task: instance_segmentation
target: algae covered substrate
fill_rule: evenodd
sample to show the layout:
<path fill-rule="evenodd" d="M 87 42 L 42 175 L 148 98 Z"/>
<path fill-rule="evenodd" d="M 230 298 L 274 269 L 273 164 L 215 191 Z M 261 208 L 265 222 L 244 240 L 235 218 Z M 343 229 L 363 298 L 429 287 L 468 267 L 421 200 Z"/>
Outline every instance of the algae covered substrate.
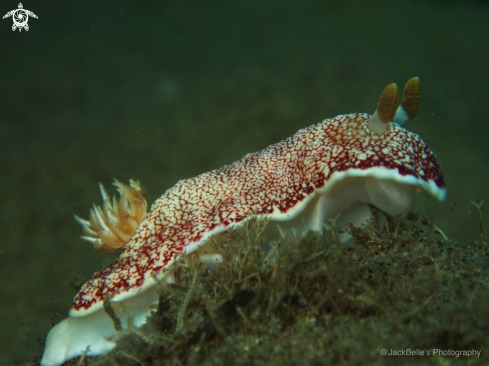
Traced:
<path fill-rule="evenodd" d="M 267 221 L 252 219 L 243 226 L 214 237 L 210 246 L 224 256 L 224 263 L 212 270 L 199 263 L 197 255 L 184 256 L 175 264 L 176 284 L 162 286 L 159 304 L 145 326 L 139 329 L 131 327 L 115 335 L 116 347 L 106 356 L 82 361 L 89 365 L 323 365 L 403 364 L 446 365 L 452 364 L 481 365 L 489 346 L 487 317 L 488 245 L 484 239 L 465 245 L 447 240 L 440 229 L 422 217 L 416 216 L 390 218 L 374 208 L 374 221 L 364 230 L 350 228 L 355 238 L 345 246 L 337 242 L 334 224 L 325 226 L 325 236 L 307 232 L 294 232 L 272 242 L 262 236 Z M 65 365 L 78 365 L 81 359 L 75 359 Z"/>

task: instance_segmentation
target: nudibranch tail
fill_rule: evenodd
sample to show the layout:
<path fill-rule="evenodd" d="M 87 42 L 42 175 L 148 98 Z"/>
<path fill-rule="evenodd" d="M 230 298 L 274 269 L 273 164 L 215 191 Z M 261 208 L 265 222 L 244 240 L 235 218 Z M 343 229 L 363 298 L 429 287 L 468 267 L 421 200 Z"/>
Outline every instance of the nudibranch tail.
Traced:
<path fill-rule="evenodd" d="M 89 221 L 82 219 L 75 215 L 75 219 L 83 228 L 84 234 L 81 238 L 92 243 L 95 249 L 107 253 L 112 252 L 125 245 L 134 235 L 137 229 L 146 216 L 147 210 L 147 203 L 144 197 L 147 192 L 138 181 L 130 180 L 130 185 L 125 185 L 114 178 L 114 184 L 120 194 L 119 202 L 114 195 L 112 202 L 108 194 L 102 184 L 100 184 L 100 189 L 103 200 L 103 207 L 93 205 L 89 215 Z"/>

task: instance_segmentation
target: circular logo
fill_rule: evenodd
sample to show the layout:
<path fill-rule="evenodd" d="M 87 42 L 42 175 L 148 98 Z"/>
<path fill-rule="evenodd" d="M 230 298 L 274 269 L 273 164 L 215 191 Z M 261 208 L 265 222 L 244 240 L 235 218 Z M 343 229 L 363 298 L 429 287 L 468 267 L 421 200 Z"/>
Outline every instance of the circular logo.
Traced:
<path fill-rule="evenodd" d="M 20 28 L 24 27 L 27 24 L 28 20 L 28 13 L 23 9 L 16 9 L 12 16 L 13 19 L 14 25 Z"/>

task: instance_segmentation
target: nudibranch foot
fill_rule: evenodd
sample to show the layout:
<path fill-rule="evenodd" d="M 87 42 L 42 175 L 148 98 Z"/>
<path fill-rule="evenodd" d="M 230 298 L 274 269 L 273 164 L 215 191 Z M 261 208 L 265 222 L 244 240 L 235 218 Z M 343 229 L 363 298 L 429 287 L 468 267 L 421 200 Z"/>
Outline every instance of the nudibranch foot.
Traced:
<path fill-rule="evenodd" d="M 81 238 L 92 243 L 95 249 L 106 253 L 110 253 L 127 244 L 134 235 L 140 224 L 146 216 L 147 210 L 147 203 L 144 197 L 146 192 L 140 183 L 131 179 L 129 186 L 122 183 L 115 179 L 113 185 L 117 187 L 120 197 L 119 202 L 114 195 L 111 203 L 110 197 L 102 184 L 99 185 L 103 201 L 103 207 L 93 205 L 89 215 L 89 221 L 83 219 L 75 215 L 75 219 L 83 228 L 84 234 Z"/>
<path fill-rule="evenodd" d="M 107 315 L 105 311 L 99 311 L 81 318 L 71 317 L 65 319 L 55 326 L 50 332 L 46 340 L 46 348 L 41 361 L 41 366 L 47 366 L 60 365 L 70 359 L 81 356 L 86 347 L 90 347 L 87 355 L 92 357 L 104 355 L 114 348 L 117 343 L 113 340 L 118 333 L 110 316 Z M 126 329 L 130 326 L 140 327 L 146 323 L 147 318 L 156 307 L 158 303 L 160 290 L 155 281 L 154 286 L 145 291 L 140 291 L 138 295 L 124 301 L 112 303 L 123 309 L 123 313 L 117 315 L 122 329 Z M 163 281 L 167 283 L 174 283 L 173 270 L 168 270 Z"/>

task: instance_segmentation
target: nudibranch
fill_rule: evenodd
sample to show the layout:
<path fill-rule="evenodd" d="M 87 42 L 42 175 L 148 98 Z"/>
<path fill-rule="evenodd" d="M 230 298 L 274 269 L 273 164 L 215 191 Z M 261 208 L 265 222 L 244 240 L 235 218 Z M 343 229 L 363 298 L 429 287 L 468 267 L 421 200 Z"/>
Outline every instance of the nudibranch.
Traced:
<path fill-rule="evenodd" d="M 110 316 L 104 311 L 104 300 L 110 299 L 112 304 L 118 304 L 121 326 L 126 328 L 129 314 L 135 327 L 144 324 L 158 298 L 157 283 L 162 280 L 171 281 L 172 273 L 166 270 L 179 254 L 193 252 L 207 241 L 211 236 L 242 224 L 252 217 L 265 217 L 273 221 L 287 221 L 288 227 L 298 227 L 321 232 L 324 223 L 337 217 L 339 226 L 352 223 L 356 226 L 364 225 L 371 217 L 370 205 L 376 206 L 390 215 L 404 214 L 414 209 L 414 193 L 423 189 L 442 202 L 446 196 L 446 189 L 440 166 L 434 154 L 419 136 L 400 126 L 417 115 L 419 97 L 419 79 L 413 77 L 406 84 L 401 102 L 398 107 L 398 88 L 394 83 L 385 88 L 373 116 L 365 113 L 340 115 L 299 131 L 295 135 L 256 153 L 249 154 L 234 163 L 190 179 L 181 180 L 156 201 L 147 215 L 144 190 L 138 182 L 131 181 L 130 187 L 115 181 L 122 198 L 111 201 L 102 186 L 103 208 L 94 206 L 89 221 L 77 219 L 84 226 L 85 238 L 94 244 L 95 248 L 107 252 L 122 246 L 122 253 L 112 264 L 98 272 L 83 286 L 75 298 L 68 318 L 55 326 L 48 335 L 41 365 L 53 366 L 80 355 L 89 346 L 88 356 L 105 354 L 116 345 L 109 339 L 116 332 Z M 345 232 L 340 239 L 345 243 L 351 237 Z"/>

